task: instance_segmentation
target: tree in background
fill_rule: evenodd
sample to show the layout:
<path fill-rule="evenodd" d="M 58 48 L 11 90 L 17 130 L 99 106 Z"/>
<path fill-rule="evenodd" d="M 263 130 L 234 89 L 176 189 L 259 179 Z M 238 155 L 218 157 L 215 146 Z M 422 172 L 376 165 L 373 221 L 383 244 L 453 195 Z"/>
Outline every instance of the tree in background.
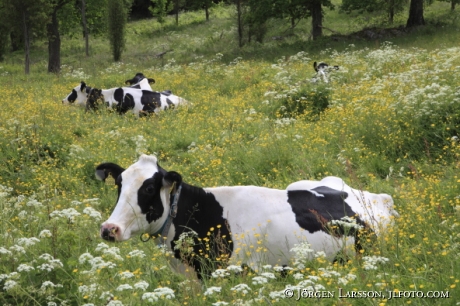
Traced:
<path fill-rule="evenodd" d="M 449 2 L 451 5 L 451 9 L 452 11 L 455 10 L 456 5 L 460 3 L 460 0 L 439 0 L 437 1 L 445 2 Z"/>
<path fill-rule="evenodd" d="M 152 6 L 148 7 L 153 16 L 157 18 L 157 21 L 162 25 L 166 22 L 165 18 L 170 10 L 170 4 L 168 0 L 151 0 Z"/>
<path fill-rule="evenodd" d="M 120 61 L 123 50 L 125 46 L 125 32 L 127 21 L 127 15 L 128 13 L 123 1 L 124 0 L 109 0 L 108 3 L 108 36 L 114 61 Z"/>
<path fill-rule="evenodd" d="M 7 40 L 7 36 L 11 33 L 17 34 L 22 33 L 22 39 L 24 50 L 24 70 L 26 74 L 30 74 L 30 46 L 32 42 L 32 37 L 37 37 L 39 38 L 44 36 L 44 30 L 45 26 L 49 20 L 48 14 L 50 7 L 48 0 L 0 0 L 1 17 L 0 24 L 2 28 L 6 30 L 7 35 L 3 34 L 2 39 Z M 6 42 L 1 49 L 4 49 L 8 45 L 6 41 Z"/>
<path fill-rule="evenodd" d="M 61 41 L 59 29 L 58 11 L 59 11 L 69 3 L 72 1 L 70 0 L 48 0 L 51 7 L 51 12 L 50 16 L 51 18 L 50 22 L 46 26 L 48 42 L 48 72 L 59 73 L 61 68 L 60 55 Z"/>
<path fill-rule="evenodd" d="M 206 21 L 209 21 L 209 17 L 210 13 L 209 12 L 210 8 L 214 6 L 215 4 L 213 0 L 195 0 L 191 2 L 191 4 L 190 8 L 193 9 L 204 9 L 205 13 Z"/>
<path fill-rule="evenodd" d="M 423 10 L 424 0 L 411 0 L 410 2 L 409 15 L 406 25 L 407 28 L 412 27 L 423 25 L 425 25 L 425 22 L 423 14 Z"/>
<path fill-rule="evenodd" d="M 343 12 L 350 13 L 353 11 L 357 11 L 358 13 L 371 12 L 385 12 L 388 16 L 388 22 L 393 24 L 395 14 L 403 11 L 408 4 L 408 0 L 343 0 L 340 6 L 340 10 Z"/>

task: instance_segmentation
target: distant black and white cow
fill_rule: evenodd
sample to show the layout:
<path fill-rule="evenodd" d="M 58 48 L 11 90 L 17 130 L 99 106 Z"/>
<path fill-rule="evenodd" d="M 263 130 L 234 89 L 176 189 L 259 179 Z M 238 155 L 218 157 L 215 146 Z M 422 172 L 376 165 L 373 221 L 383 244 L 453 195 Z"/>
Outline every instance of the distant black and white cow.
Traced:
<path fill-rule="evenodd" d="M 103 90 L 105 89 L 93 89 L 89 95 L 88 93 L 88 105 L 97 105 L 97 101 L 102 99 L 108 107 L 114 108 L 121 114 L 125 113 L 130 110 L 137 116 L 141 113 L 157 113 L 161 110 L 185 104 L 188 102 L 184 99 L 174 95 L 168 91 L 160 92 L 153 91 L 134 88 L 122 87 Z M 142 83 L 145 79 L 141 81 Z"/>
<path fill-rule="evenodd" d="M 183 182 L 181 176 L 176 171 L 169 172 L 160 167 L 155 156 L 142 155 L 137 162 L 125 169 L 114 163 L 103 163 L 96 167 L 96 177 L 103 181 L 110 175 L 115 178 L 118 189 L 118 197 L 116 205 L 109 219 L 102 224 L 100 234 L 103 239 L 111 241 L 124 241 L 134 236 L 146 233 L 154 237 L 161 236 L 168 247 L 175 252 L 175 257 L 190 262 L 201 278 L 203 258 L 226 260 L 230 263 L 244 263 L 256 270 L 261 264 L 282 265 L 289 264 L 291 256 L 290 251 L 295 244 L 307 241 L 316 252 L 323 251 L 331 261 L 341 249 L 349 245 L 360 248 L 358 233 L 373 231 L 377 233 L 391 222 L 391 216 L 398 214 L 393 210 L 393 198 L 386 194 L 375 194 L 350 188 L 342 179 L 335 177 L 328 177 L 320 181 L 300 181 L 292 184 L 285 190 L 281 190 L 252 186 L 243 186 L 204 188 L 192 186 Z M 180 248 L 185 233 L 194 239 L 193 245 L 188 244 L 188 248 L 193 247 L 194 256 Z"/>
<path fill-rule="evenodd" d="M 327 76 L 328 72 L 332 70 L 332 69 L 337 70 L 339 69 L 339 66 L 336 65 L 332 67 L 330 67 L 327 63 L 321 62 L 318 65 L 316 61 L 313 64 L 314 69 L 316 72 L 316 73 L 315 77 L 319 75 L 323 80 L 326 83 L 328 83 L 328 78 Z"/>
<path fill-rule="evenodd" d="M 139 72 L 131 79 L 125 81 L 125 84 L 128 84 L 133 85 L 139 83 L 141 80 L 146 79 L 148 80 L 148 83 L 155 83 L 155 80 L 151 78 L 147 78 L 144 74 Z"/>

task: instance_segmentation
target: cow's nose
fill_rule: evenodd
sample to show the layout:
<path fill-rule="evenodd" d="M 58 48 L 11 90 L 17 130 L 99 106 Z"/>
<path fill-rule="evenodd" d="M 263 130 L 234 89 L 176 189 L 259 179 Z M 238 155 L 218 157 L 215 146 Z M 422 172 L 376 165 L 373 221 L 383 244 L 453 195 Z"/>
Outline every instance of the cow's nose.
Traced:
<path fill-rule="evenodd" d="M 113 224 L 106 224 L 108 225 L 103 225 L 101 228 L 101 238 L 103 238 L 105 240 L 111 241 L 115 241 L 115 238 L 120 229 L 119 228 L 119 227 Z"/>

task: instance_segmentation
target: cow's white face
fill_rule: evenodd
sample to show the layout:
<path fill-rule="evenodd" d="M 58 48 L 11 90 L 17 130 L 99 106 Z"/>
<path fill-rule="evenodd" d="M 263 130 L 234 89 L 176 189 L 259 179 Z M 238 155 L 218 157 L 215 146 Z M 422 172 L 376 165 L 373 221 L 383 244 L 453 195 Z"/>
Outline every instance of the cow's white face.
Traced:
<path fill-rule="evenodd" d="M 74 103 L 78 105 L 84 106 L 86 103 L 87 98 L 87 94 L 86 90 L 87 88 L 85 83 L 81 81 L 81 84 L 75 87 L 62 101 L 63 104 L 72 104 Z"/>
<path fill-rule="evenodd" d="M 101 238 L 113 241 L 123 241 L 128 239 L 135 235 L 140 235 L 144 233 L 153 233 L 159 231 L 164 223 L 169 212 L 169 194 L 167 188 L 163 188 L 163 175 L 158 166 L 156 157 L 152 156 L 142 155 L 137 162 L 132 165 L 120 174 L 116 181 L 118 187 L 119 197 L 115 208 L 108 220 L 103 223 L 101 227 Z"/>

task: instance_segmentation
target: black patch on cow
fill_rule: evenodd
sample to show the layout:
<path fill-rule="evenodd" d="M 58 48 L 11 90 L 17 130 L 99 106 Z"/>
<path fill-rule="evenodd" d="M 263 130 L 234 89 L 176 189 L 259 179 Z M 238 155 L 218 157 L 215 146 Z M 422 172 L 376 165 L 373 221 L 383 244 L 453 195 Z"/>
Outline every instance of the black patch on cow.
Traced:
<path fill-rule="evenodd" d="M 172 101 L 168 98 L 166 98 L 166 101 L 168 105 L 168 107 L 174 107 L 174 105 Z"/>
<path fill-rule="evenodd" d="M 178 204 L 177 216 L 172 220 L 176 230 L 175 236 L 171 244 L 173 250 L 180 235 L 185 232 L 195 231 L 199 239 L 195 238 L 195 243 L 193 247 L 194 257 L 190 254 L 181 254 L 179 250 L 175 250 L 175 257 L 181 259 L 185 259 L 193 265 L 197 273 L 199 278 L 216 268 L 214 265 L 218 257 L 221 264 L 232 255 L 233 245 L 230 234 L 231 230 L 227 221 L 223 216 L 223 208 L 212 193 L 208 193 L 202 188 L 191 186 L 182 182 L 182 188 Z M 203 271 L 204 267 L 211 270 Z M 205 261 L 205 254 L 209 256 Z"/>
<path fill-rule="evenodd" d="M 161 105 L 160 97 L 160 93 L 159 92 L 155 92 L 144 90 L 142 90 L 141 103 L 143 105 L 143 109 L 142 110 L 146 112 L 154 112 L 155 109 Z"/>
<path fill-rule="evenodd" d="M 114 100 L 118 102 L 118 106 L 122 106 L 121 105 L 123 101 L 124 92 L 122 88 L 117 88 L 114 92 Z"/>
<path fill-rule="evenodd" d="M 164 211 L 164 207 L 162 203 L 160 195 L 160 191 L 162 187 L 162 183 L 163 175 L 157 171 L 152 177 L 144 181 L 142 185 L 138 191 L 138 203 L 143 214 L 146 214 L 146 219 L 149 223 L 153 222 L 157 220 L 163 215 Z"/>
<path fill-rule="evenodd" d="M 71 103 L 75 102 L 75 101 L 77 97 L 77 93 L 75 89 L 72 89 L 71 93 L 70 94 L 67 98 L 67 100 Z"/>
<path fill-rule="evenodd" d="M 135 104 L 134 98 L 132 94 L 126 93 L 124 97 L 123 102 L 121 106 L 121 110 L 123 113 L 129 110 L 134 108 Z"/>
<path fill-rule="evenodd" d="M 323 196 L 318 196 L 307 190 L 288 190 L 288 202 L 291 206 L 296 218 L 296 222 L 304 229 L 312 233 L 319 231 L 324 231 L 332 235 L 336 235 L 340 236 L 345 234 L 350 235 L 355 235 L 357 230 L 351 229 L 346 229 L 339 226 L 332 227 L 329 223 L 332 220 L 339 220 L 346 216 L 353 217 L 357 224 L 364 226 L 366 224 L 362 221 L 345 201 L 348 196 L 346 192 L 336 190 L 325 186 L 321 186 L 313 189 L 312 190 Z"/>

